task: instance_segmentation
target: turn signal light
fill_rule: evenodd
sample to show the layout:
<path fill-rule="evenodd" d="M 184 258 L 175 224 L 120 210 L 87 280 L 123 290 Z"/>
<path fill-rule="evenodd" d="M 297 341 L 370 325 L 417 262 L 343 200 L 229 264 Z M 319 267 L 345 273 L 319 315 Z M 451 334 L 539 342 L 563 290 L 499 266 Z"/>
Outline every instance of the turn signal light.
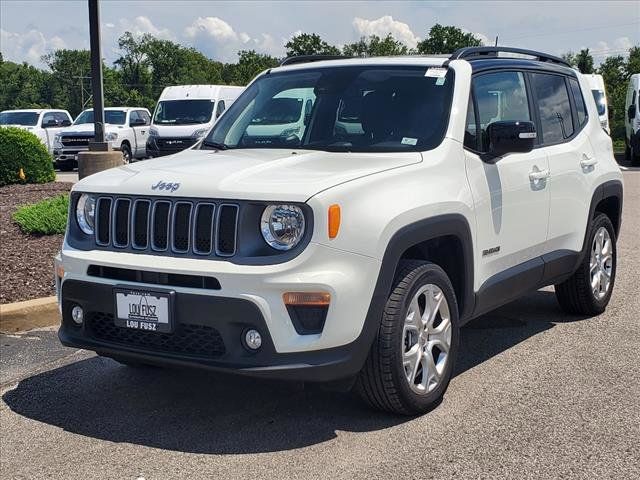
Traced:
<path fill-rule="evenodd" d="M 328 214 L 328 235 L 330 239 L 336 238 L 338 234 L 340 226 L 341 220 L 341 210 L 339 204 L 334 204 L 329 207 Z"/>
<path fill-rule="evenodd" d="M 330 294 L 325 292 L 287 292 L 283 294 L 283 298 L 285 305 L 290 306 L 328 306 L 330 302 Z"/>

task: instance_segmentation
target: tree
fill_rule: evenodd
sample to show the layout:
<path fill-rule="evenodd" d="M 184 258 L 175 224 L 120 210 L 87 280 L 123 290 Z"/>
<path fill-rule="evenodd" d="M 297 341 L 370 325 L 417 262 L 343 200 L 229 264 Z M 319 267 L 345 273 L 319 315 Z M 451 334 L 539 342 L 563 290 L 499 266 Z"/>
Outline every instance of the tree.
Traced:
<path fill-rule="evenodd" d="M 629 50 L 629 54 L 626 69 L 626 74 L 629 78 L 631 75 L 640 73 L 640 46 L 634 46 Z"/>
<path fill-rule="evenodd" d="M 615 139 L 620 139 L 624 138 L 624 130 L 625 100 L 628 81 L 627 68 L 627 64 L 622 56 L 615 56 L 607 57 L 601 64 L 597 71 L 603 78 L 608 99 L 612 112 L 610 120 L 611 136 Z"/>
<path fill-rule="evenodd" d="M 0 110 L 23 108 L 45 107 L 50 106 L 45 94 L 45 87 L 48 82 L 48 73 L 34 67 L 25 63 L 21 64 L 3 60 L 0 64 L 0 96 Z"/>
<path fill-rule="evenodd" d="M 459 28 L 452 26 L 443 26 L 439 24 L 435 24 L 430 30 L 426 38 L 422 41 L 418 43 L 417 48 L 418 53 L 423 54 L 441 54 L 452 53 L 459 48 L 477 46 L 482 46 L 482 40 L 469 32 L 465 32 Z"/>
<path fill-rule="evenodd" d="M 237 53 L 239 58 L 237 64 L 226 64 L 223 69 L 222 76 L 225 83 L 235 85 L 247 85 L 256 75 L 265 70 L 275 67 L 279 65 L 278 59 L 265 54 L 258 53 L 253 50 L 244 50 Z"/>
<path fill-rule="evenodd" d="M 89 50 L 81 50 L 59 49 L 42 57 L 43 61 L 47 64 L 51 71 L 51 75 L 46 94 L 46 103 L 67 109 L 74 117 L 84 108 L 83 101 L 87 101 L 89 95 L 83 96 L 82 85 L 90 91 L 89 80 L 80 78 L 91 76 L 90 55 Z"/>
<path fill-rule="evenodd" d="M 154 39 L 149 33 L 138 37 L 127 31 L 118 40 L 118 45 L 122 53 L 120 57 L 115 60 L 114 65 L 120 69 L 124 83 L 139 90 L 147 90 L 150 86 L 150 81 L 149 62 L 146 51 L 147 44 Z"/>
<path fill-rule="evenodd" d="M 386 37 L 382 38 L 376 35 L 371 35 L 368 37 L 363 37 L 355 43 L 347 44 L 343 47 L 343 54 L 346 56 L 389 56 L 406 55 L 411 53 L 408 47 L 401 42 L 396 40 L 389 33 Z"/>
<path fill-rule="evenodd" d="M 581 73 L 585 74 L 589 74 L 594 73 L 594 61 L 592 56 L 589 52 L 589 48 L 583 49 L 575 56 L 575 65 Z"/>
<path fill-rule="evenodd" d="M 340 50 L 336 47 L 322 40 L 320 36 L 314 33 L 310 34 L 303 33 L 295 36 L 285 44 L 286 52 L 286 56 L 313 55 L 340 55 Z"/>
<path fill-rule="evenodd" d="M 571 65 L 572 67 L 576 67 L 577 63 L 576 56 L 576 54 L 570 51 L 561 55 L 561 58 Z"/>

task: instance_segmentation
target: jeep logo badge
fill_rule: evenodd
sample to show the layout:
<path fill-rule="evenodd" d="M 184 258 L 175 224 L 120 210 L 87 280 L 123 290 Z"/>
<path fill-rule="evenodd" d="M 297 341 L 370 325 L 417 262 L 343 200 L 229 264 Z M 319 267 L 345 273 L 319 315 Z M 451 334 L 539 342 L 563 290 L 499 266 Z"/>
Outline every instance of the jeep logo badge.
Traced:
<path fill-rule="evenodd" d="M 152 190 L 161 190 L 173 192 L 177 190 L 180 186 L 180 183 L 170 183 L 161 180 L 156 184 L 151 186 Z"/>

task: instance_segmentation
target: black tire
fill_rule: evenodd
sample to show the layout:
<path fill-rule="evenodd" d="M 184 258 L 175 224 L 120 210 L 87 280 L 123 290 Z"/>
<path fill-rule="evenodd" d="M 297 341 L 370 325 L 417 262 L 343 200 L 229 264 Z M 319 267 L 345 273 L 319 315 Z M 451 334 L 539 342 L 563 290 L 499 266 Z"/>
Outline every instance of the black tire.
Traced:
<path fill-rule="evenodd" d="M 126 143 L 122 143 L 121 148 L 120 148 L 123 155 L 123 163 L 126 164 L 133 162 L 132 151 L 131 153 L 131 148 L 128 143 L 124 142 Z"/>
<path fill-rule="evenodd" d="M 604 312 L 610 300 L 615 283 L 617 251 L 615 231 L 609 218 L 604 214 L 598 213 L 592 221 L 589 227 L 589 234 L 584 248 L 583 259 L 575 273 L 567 280 L 554 286 L 556 297 L 563 310 L 568 313 L 590 316 L 598 315 Z M 602 298 L 597 298 L 591 287 L 591 253 L 595 236 L 598 231 L 602 226 L 606 229 L 612 241 L 612 254 L 611 277 L 608 290 Z"/>
<path fill-rule="evenodd" d="M 438 266 L 432 263 L 421 261 L 407 261 L 400 265 L 393 290 L 388 298 L 377 334 L 365 364 L 354 385 L 354 391 L 359 394 L 364 401 L 374 408 L 398 414 L 411 415 L 425 413 L 440 403 L 451 378 L 458 349 L 459 335 L 458 309 L 454 290 L 446 273 Z M 421 287 L 428 284 L 437 285 L 448 303 L 451 326 L 451 340 L 447 359 L 439 381 L 433 389 L 419 394 L 412 390 L 406 377 L 403 364 L 404 326 L 409 304 Z"/>
<path fill-rule="evenodd" d="M 64 172 L 68 172 L 73 170 L 74 168 L 74 166 L 70 164 L 61 164 L 57 165 L 57 167 L 60 171 Z"/>
<path fill-rule="evenodd" d="M 631 166 L 635 167 L 639 167 L 640 165 L 640 152 L 639 150 L 638 152 L 636 148 L 631 147 L 630 150 L 630 156 Z"/>

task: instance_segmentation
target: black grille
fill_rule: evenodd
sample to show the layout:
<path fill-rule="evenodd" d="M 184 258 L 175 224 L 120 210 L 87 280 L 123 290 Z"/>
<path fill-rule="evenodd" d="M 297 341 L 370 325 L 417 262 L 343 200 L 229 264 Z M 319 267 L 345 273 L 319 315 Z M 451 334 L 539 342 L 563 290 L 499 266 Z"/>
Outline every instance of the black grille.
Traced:
<path fill-rule="evenodd" d="M 180 254 L 212 255 L 228 257 L 236 254 L 238 216 L 240 207 L 236 204 L 218 203 L 211 201 L 176 200 L 122 197 L 100 197 L 97 202 L 96 221 L 96 244 L 104 247 L 131 248 L 138 251 L 173 252 Z"/>
<path fill-rule="evenodd" d="M 117 199 L 115 203 L 114 230 L 114 244 L 117 246 L 124 247 L 128 245 L 129 235 L 129 218 L 130 200 L 126 199 Z"/>
<path fill-rule="evenodd" d="M 196 210 L 195 220 L 194 243 L 194 251 L 197 253 L 206 254 L 210 254 L 212 250 L 213 227 L 215 208 L 213 204 L 200 204 Z"/>
<path fill-rule="evenodd" d="M 105 245 L 110 243 L 111 210 L 112 200 L 109 198 L 100 198 L 97 203 L 97 210 L 96 235 L 97 243 Z"/>
<path fill-rule="evenodd" d="M 75 147 L 84 146 L 88 146 L 89 142 L 95 137 L 91 136 L 85 136 L 76 135 L 72 136 L 61 136 L 61 142 L 64 146 Z"/>
<path fill-rule="evenodd" d="M 161 202 L 156 202 L 153 217 L 153 249 L 166 250 L 168 243 L 168 236 L 170 204 L 171 203 L 163 201 Z"/>
<path fill-rule="evenodd" d="M 88 315 L 87 327 L 91 336 L 96 339 L 111 343 L 139 348 L 153 352 L 172 353 L 204 358 L 214 358 L 219 357 L 225 353 L 225 346 L 221 335 L 215 328 L 202 325 L 178 324 L 173 333 L 161 333 L 128 329 L 114 325 L 114 318 L 112 314 L 99 312 L 93 312 Z"/>
<path fill-rule="evenodd" d="M 173 247 L 175 251 L 183 253 L 189 251 L 190 223 L 191 209 L 192 205 L 186 202 L 179 202 L 175 204 L 173 223 Z"/>
<path fill-rule="evenodd" d="M 134 205 L 134 208 L 132 220 L 132 224 L 133 236 L 132 240 L 134 248 L 146 249 L 148 246 L 148 228 L 149 222 L 150 202 L 147 200 L 137 200 Z"/>
<path fill-rule="evenodd" d="M 171 151 L 180 151 L 190 147 L 196 143 L 198 139 L 195 139 L 191 137 L 160 137 L 156 139 L 157 146 L 162 150 Z"/>
<path fill-rule="evenodd" d="M 220 206 L 218 221 L 218 231 L 217 246 L 216 250 L 219 255 L 228 256 L 235 254 L 236 236 L 236 224 L 238 216 L 238 207 L 234 205 L 225 205 Z"/>

